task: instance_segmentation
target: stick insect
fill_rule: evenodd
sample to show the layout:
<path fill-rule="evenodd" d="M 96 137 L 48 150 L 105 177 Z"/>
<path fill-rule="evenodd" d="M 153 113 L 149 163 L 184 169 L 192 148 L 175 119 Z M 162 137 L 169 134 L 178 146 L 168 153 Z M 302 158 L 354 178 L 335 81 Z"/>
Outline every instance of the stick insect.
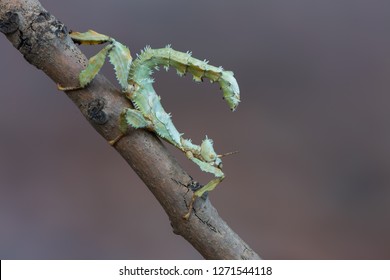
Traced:
<path fill-rule="evenodd" d="M 81 44 L 91 45 L 107 43 L 105 47 L 94 56 L 90 58 L 87 66 L 79 75 L 80 87 L 63 87 L 58 85 L 59 90 L 74 90 L 86 87 L 95 77 L 103 65 L 107 56 L 114 67 L 115 72 L 122 91 L 131 102 L 135 108 L 124 108 L 120 116 L 119 128 L 122 134 L 108 143 L 115 145 L 126 133 L 129 126 L 138 129 L 146 129 L 155 133 L 160 137 L 176 147 L 184 153 L 188 159 L 195 163 L 202 171 L 213 174 L 215 178 L 194 192 L 190 203 L 188 212 L 182 218 L 189 219 L 195 200 L 206 192 L 212 191 L 225 177 L 222 171 L 222 155 L 218 155 L 213 149 L 213 141 L 206 136 L 200 145 L 193 144 L 191 140 L 183 138 L 172 122 L 170 114 L 166 113 L 160 102 L 160 98 L 156 93 L 153 87 L 153 79 L 151 75 L 162 66 L 167 70 L 171 67 L 175 68 L 179 77 L 190 72 L 193 76 L 193 80 L 199 82 L 206 78 L 213 82 L 217 82 L 222 90 L 223 96 L 231 110 L 234 111 L 240 102 L 239 87 L 232 71 L 226 71 L 221 67 L 210 66 L 207 61 L 203 61 L 193 58 L 190 52 L 185 53 L 174 50 L 169 45 L 160 49 L 153 49 L 148 46 L 133 60 L 128 48 L 111 37 L 90 30 L 83 33 L 71 31 L 70 35 L 74 42 Z"/>

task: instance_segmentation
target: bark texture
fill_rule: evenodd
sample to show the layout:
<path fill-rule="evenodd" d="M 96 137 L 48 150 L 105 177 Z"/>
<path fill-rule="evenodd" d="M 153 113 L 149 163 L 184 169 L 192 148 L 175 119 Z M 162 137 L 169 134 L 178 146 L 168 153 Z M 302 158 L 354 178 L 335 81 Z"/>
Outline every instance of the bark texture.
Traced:
<path fill-rule="evenodd" d="M 205 259 L 260 259 L 258 255 L 222 220 L 208 199 L 198 199 L 195 205 L 196 212 L 192 214 L 189 221 L 185 221 L 181 218 L 187 211 L 187 206 L 193 193 L 184 186 L 191 184 L 192 180 L 188 174 L 182 169 L 160 141 L 154 134 L 141 130 L 130 130 L 129 134 L 118 142 L 115 148 L 135 171 L 160 203 L 169 217 L 174 233 L 183 236 Z M 5 34 L 14 47 L 19 50 L 28 62 L 44 72 L 56 83 L 68 86 L 78 86 L 78 73 L 85 67 L 87 59 L 69 37 L 67 27 L 44 9 L 37 0 L 0 0 L 0 31 Z M 85 89 L 67 92 L 67 96 L 72 100 L 92 126 L 107 140 L 112 140 L 119 134 L 118 125 L 118 118 L 122 108 L 132 106 L 127 99 L 101 75 L 98 75 L 92 83 Z"/>

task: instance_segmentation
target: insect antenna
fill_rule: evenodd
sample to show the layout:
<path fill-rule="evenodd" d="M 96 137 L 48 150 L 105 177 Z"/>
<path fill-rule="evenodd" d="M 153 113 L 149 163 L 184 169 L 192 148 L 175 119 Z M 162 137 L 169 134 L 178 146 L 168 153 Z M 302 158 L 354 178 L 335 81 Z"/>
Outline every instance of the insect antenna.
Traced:
<path fill-rule="evenodd" d="M 220 155 L 216 156 L 219 158 L 222 158 L 223 157 L 232 155 L 237 153 L 240 151 L 232 151 L 234 152 L 230 152 Z"/>

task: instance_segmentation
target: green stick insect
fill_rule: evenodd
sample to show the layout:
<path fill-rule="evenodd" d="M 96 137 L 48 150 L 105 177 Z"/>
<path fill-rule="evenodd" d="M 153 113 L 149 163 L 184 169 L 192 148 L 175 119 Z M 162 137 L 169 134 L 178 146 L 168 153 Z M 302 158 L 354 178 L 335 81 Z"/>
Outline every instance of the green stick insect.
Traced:
<path fill-rule="evenodd" d="M 222 67 L 210 66 L 207 61 L 203 61 L 193 58 L 190 52 L 185 53 L 176 51 L 169 46 L 159 49 L 151 49 L 148 45 L 133 62 L 129 48 L 110 37 L 91 30 L 84 33 L 73 32 L 69 34 L 75 43 L 90 45 L 109 43 L 97 54 L 90 58 L 87 66 L 79 75 L 79 87 L 67 87 L 57 86 L 61 90 L 74 90 L 86 87 L 95 77 L 103 65 L 107 56 L 114 67 L 117 79 L 125 96 L 130 100 L 134 108 L 124 108 L 121 114 L 119 126 L 122 133 L 119 137 L 109 142 L 112 146 L 125 135 L 129 126 L 137 129 L 142 128 L 153 132 L 185 153 L 186 157 L 199 166 L 202 171 L 213 174 L 215 178 L 195 191 L 191 200 L 188 212 L 182 218 L 189 219 L 195 200 L 206 192 L 213 190 L 225 177 L 222 171 L 222 155 L 217 155 L 213 147 L 213 141 L 206 137 L 200 145 L 193 144 L 191 140 L 184 139 L 172 123 L 170 114 L 166 113 L 160 102 L 160 98 L 156 93 L 153 87 L 154 80 L 150 77 L 157 68 L 162 65 L 167 71 L 171 67 L 175 68 L 179 77 L 188 72 L 192 74 L 194 81 L 200 82 L 206 77 L 212 82 L 218 82 L 223 93 L 224 98 L 233 112 L 240 102 L 239 86 L 231 71 L 224 71 Z"/>

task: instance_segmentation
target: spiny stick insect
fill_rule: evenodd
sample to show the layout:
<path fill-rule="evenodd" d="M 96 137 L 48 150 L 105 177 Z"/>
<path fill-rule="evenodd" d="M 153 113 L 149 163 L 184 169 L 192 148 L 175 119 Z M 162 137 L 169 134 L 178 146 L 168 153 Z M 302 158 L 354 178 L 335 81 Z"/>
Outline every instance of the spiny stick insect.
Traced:
<path fill-rule="evenodd" d="M 189 207 L 189 211 L 182 218 L 189 219 L 195 198 L 202 196 L 206 192 L 213 190 L 224 178 L 222 170 L 222 155 L 217 155 L 213 147 L 213 141 L 206 137 L 200 145 L 193 144 L 191 140 L 184 139 L 173 124 L 170 115 L 166 113 L 160 102 L 160 98 L 156 93 L 153 87 L 154 81 L 151 77 L 153 70 L 158 70 L 158 66 L 162 66 L 167 70 L 171 67 L 175 68 L 179 77 L 188 72 L 192 74 L 194 81 L 201 82 L 205 76 L 212 82 L 218 82 L 223 92 L 223 96 L 233 112 L 240 102 L 239 87 L 231 71 L 224 71 L 221 67 L 209 66 L 207 61 L 202 61 L 192 57 L 190 52 L 185 53 L 176 51 L 169 46 L 159 49 L 151 49 L 148 45 L 133 62 L 129 48 L 110 37 L 90 30 L 84 33 L 73 32 L 69 34 L 75 43 L 91 45 L 109 43 L 97 54 L 90 58 L 87 66 L 79 75 L 80 87 L 63 87 L 58 85 L 59 90 L 74 90 L 86 87 L 94 78 L 102 67 L 107 56 L 114 67 L 117 79 L 125 96 L 132 102 L 135 108 L 124 108 L 121 114 L 119 126 L 122 133 L 119 137 L 109 142 L 112 146 L 125 135 L 129 126 L 137 129 L 142 128 L 150 130 L 185 153 L 186 157 L 199 166 L 202 171 L 213 174 L 215 178 L 194 192 Z"/>

